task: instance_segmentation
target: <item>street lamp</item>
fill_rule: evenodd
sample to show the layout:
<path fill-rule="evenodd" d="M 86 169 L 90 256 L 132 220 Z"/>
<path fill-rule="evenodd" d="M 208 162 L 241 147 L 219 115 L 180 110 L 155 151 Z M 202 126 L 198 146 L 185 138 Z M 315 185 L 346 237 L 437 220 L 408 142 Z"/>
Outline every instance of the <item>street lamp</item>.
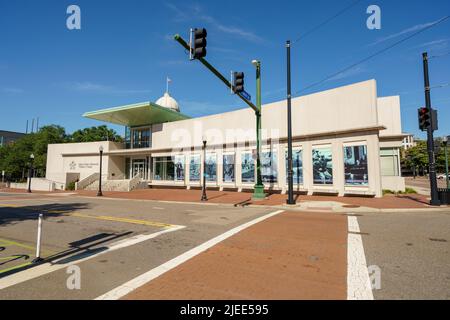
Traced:
<path fill-rule="evenodd" d="M 448 141 L 450 138 L 450 136 L 444 136 L 442 140 L 444 145 L 445 155 L 445 163 L 446 177 L 446 181 L 447 189 L 450 189 L 449 171 L 448 156 L 448 151 L 447 149 Z"/>
<path fill-rule="evenodd" d="M 206 193 L 206 148 L 207 140 L 205 135 L 204 134 L 202 138 L 203 146 L 203 169 L 202 194 L 201 201 L 208 201 Z"/>
<path fill-rule="evenodd" d="M 252 64 L 256 67 L 256 106 L 258 110 L 256 113 L 256 176 L 256 183 L 254 187 L 253 199 L 260 200 L 265 198 L 264 190 L 264 186 L 262 182 L 261 173 L 261 162 L 260 158 L 261 150 L 261 62 L 258 60 L 252 60 Z"/>
<path fill-rule="evenodd" d="M 99 184 L 97 196 L 103 196 L 102 191 L 102 163 L 103 149 L 104 151 L 103 146 L 100 146 L 99 149 L 100 158 L 99 169 Z"/>
<path fill-rule="evenodd" d="M 35 157 L 33 153 L 30 156 L 30 163 L 28 177 L 28 188 L 27 192 L 30 193 L 31 193 L 31 182 L 33 166 L 33 162 Z"/>

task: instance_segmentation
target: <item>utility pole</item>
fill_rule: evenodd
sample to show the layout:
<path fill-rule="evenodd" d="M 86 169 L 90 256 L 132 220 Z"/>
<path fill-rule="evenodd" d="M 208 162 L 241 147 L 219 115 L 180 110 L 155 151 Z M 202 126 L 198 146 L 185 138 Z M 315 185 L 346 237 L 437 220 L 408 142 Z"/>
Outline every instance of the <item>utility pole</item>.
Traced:
<path fill-rule="evenodd" d="M 430 204 L 434 206 L 440 206 L 440 201 L 438 197 L 437 182 L 435 165 L 434 146 L 433 129 L 434 131 L 433 124 L 437 119 L 431 119 L 431 123 L 427 129 L 427 146 L 429 165 L 429 174 L 431 194 L 431 199 Z M 432 108 L 431 103 L 430 86 L 429 75 L 428 60 L 428 56 L 426 52 L 423 55 L 424 84 L 425 90 L 425 98 L 426 108 L 429 110 L 431 117 L 434 117 Z"/>
<path fill-rule="evenodd" d="M 288 184 L 288 195 L 287 204 L 292 205 L 296 204 L 293 194 L 293 161 L 292 156 L 293 158 L 292 143 L 292 130 L 291 107 L 291 68 L 290 51 L 291 45 L 290 40 L 286 41 L 287 59 L 287 125 L 288 147 L 288 159 L 287 163 L 288 167 L 287 166 Z"/>

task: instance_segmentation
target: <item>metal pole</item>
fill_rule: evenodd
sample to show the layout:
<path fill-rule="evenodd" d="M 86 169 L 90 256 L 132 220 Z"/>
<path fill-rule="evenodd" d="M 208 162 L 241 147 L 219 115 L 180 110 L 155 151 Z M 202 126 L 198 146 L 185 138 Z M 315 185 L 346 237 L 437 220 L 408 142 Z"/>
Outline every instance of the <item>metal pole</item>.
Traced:
<path fill-rule="evenodd" d="M 203 58 L 198 58 L 198 60 L 215 75 L 229 88 L 232 88 L 232 84 L 216 69 L 206 60 Z M 256 112 L 259 112 L 258 108 L 250 101 L 245 98 L 241 93 L 236 93 L 237 96 L 249 106 Z M 175 40 L 187 50 L 191 51 L 190 47 L 186 42 L 180 35 L 176 34 L 174 37 Z"/>
<path fill-rule="evenodd" d="M 256 106 L 259 112 L 255 112 L 256 118 L 256 183 L 254 187 L 254 191 L 253 198 L 257 200 L 265 198 L 264 190 L 264 186 L 262 182 L 261 171 L 261 103 L 262 105 L 261 98 L 261 65 L 260 61 L 255 61 L 256 65 Z"/>
<path fill-rule="evenodd" d="M 30 163 L 28 175 L 28 188 L 27 192 L 29 193 L 33 192 L 31 190 L 31 186 L 32 170 L 32 161 L 33 161 L 30 157 Z"/>
<path fill-rule="evenodd" d="M 102 160 L 103 150 L 100 150 L 100 159 L 99 170 L 100 170 L 99 177 L 99 184 L 97 196 L 103 196 L 102 191 Z"/>
<path fill-rule="evenodd" d="M 36 252 L 36 256 L 34 260 L 33 259 L 33 263 L 39 262 L 43 260 L 40 256 L 41 252 L 41 245 L 42 229 L 42 225 L 43 215 L 41 212 L 38 217 L 38 230 L 37 237 Z"/>
<path fill-rule="evenodd" d="M 445 160 L 446 178 L 446 183 L 447 189 L 450 189 L 449 169 L 448 166 L 448 151 L 447 147 L 448 143 L 446 140 L 444 147 L 445 151 Z"/>
<path fill-rule="evenodd" d="M 293 155 L 292 146 L 292 130 L 291 107 L 291 70 L 290 49 L 291 45 L 289 39 L 286 43 L 287 55 L 287 118 L 288 152 L 288 166 L 287 170 L 288 178 L 288 195 L 287 204 L 292 205 L 296 204 L 293 194 L 293 166 L 292 153 Z"/>
<path fill-rule="evenodd" d="M 207 141 L 203 141 L 203 169 L 202 194 L 201 201 L 207 201 L 206 188 L 206 145 Z"/>
<path fill-rule="evenodd" d="M 431 199 L 430 204 L 434 206 L 440 206 L 440 201 L 438 197 L 437 184 L 435 165 L 434 149 L 434 145 L 433 130 L 431 123 L 427 130 L 427 145 L 429 165 L 429 174 L 431 194 Z M 430 90 L 429 73 L 428 64 L 428 56 L 426 52 L 423 55 L 424 82 L 425 90 L 425 97 L 426 107 L 430 112 L 431 116 L 433 116 L 432 113 L 431 101 Z M 430 122 L 433 123 L 433 120 Z"/>

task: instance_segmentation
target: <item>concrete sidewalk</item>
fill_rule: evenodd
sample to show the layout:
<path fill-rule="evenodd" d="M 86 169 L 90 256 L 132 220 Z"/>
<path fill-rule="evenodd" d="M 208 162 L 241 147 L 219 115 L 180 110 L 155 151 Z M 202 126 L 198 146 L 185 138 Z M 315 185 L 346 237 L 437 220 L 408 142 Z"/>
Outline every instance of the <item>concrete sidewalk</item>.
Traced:
<path fill-rule="evenodd" d="M 347 268 L 347 217 L 342 215 L 319 213 L 284 212 L 248 228 L 207 250 L 146 284 L 124 297 L 124 299 L 289 299 L 347 299 L 347 288 L 346 276 Z"/>

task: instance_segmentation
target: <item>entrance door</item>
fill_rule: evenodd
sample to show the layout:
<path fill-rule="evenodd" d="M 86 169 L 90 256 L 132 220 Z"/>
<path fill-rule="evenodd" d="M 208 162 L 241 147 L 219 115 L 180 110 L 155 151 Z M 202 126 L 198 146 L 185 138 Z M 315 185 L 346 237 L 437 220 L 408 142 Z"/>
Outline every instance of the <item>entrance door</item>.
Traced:
<path fill-rule="evenodd" d="M 145 179 L 146 177 L 146 169 L 145 160 L 143 159 L 136 159 L 138 160 L 133 160 L 132 175 L 132 177 L 135 177 L 138 173 L 142 179 Z"/>

